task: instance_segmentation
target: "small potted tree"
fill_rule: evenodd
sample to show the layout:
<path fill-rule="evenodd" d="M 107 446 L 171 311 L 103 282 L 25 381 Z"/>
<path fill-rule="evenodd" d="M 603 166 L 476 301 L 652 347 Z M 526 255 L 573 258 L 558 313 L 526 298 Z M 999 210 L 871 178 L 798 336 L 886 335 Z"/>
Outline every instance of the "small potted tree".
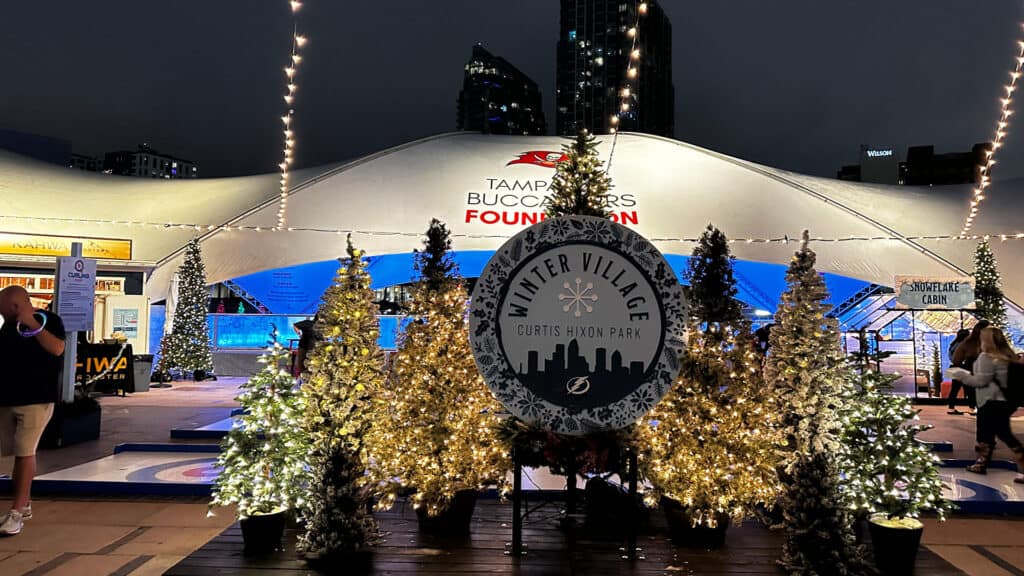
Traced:
<path fill-rule="evenodd" d="M 223 441 L 218 465 L 222 470 L 215 483 L 211 506 L 237 505 L 237 513 L 242 529 L 245 554 L 267 553 L 279 549 L 287 514 L 302 505 L 306 482 L 306 443 L 302 425 L 302 399 L 295 387 L 296 382 L 286 367 L 289 354 L 272 335 L 271 342 L 259 361 L 265 366 L 244 385 L 237 399 L 244 411 Z"/>
<path fill-rule="evenodd" d="M 923 511 L 934 511 L 941 520 L 952 505 L 942 497 L 943 486 L 938 474 L 939 460 L 928 446 L 917 440 L 917 435 L 932 427 L 918 423 L 920 411 L 914 409 L 908 398 L 892 394 L 892 384 L 899 377 L 881 372 L 877 368 L 887 353 L 871 349 L 862 333 L 860 350 L 850 356 L 851 376 L 856 384 L 843 416 L 845 427 L 842 435 L 843 493 L 853 514 L 867 519 L 877 567 L 884 575 L 912 574 L 924 526 L 918 518 Z"/>

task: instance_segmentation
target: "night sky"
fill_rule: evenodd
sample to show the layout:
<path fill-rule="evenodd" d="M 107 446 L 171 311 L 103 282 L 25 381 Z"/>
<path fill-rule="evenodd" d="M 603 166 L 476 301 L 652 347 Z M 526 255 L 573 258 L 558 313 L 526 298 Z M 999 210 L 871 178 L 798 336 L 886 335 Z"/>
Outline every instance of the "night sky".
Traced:
<path fill-rule="evenodd" d="M 857 162 L 858 145 L 894 146 L 902 156 L 907 145 L 935 144 L 938 151 L 962 151 L 991 138 L 1003 86 L 1014 60 L 1022 10 L 1019 0 L 724 0 L 663 0 L 674 28 L 674 80 L 677 95 L 676 138 L 743 158 L 805 173 L 833 176 L 840 164 Z M 264 0 L 37 0 L 5 3 L 0 14 L 0 66 L 6 79 L 0 101 L 0 127 L 71 139 L 76 152 L 96 155 L 148 141 L 159 150 L 199 162 L 203 176 L 273 172 L 279 160 L 284 67 L 288 60 L 291 24 L 286 0 Z M 482 1 L 470 0 L 364 2 L 306 0 L 299 27 L 310 39 L 298 79 L 296 164 L 301 167 L 353 158 L 420 137 L 453 130 L 462 69 L 476 41 L 512 62 L 542 85 L 549 126 L 554 124 L 555 47 L 558 33 L 557 0 Z M 1024 112 L 1019 106 L 994 179 L 1024 176 L 1021 134 Z"/>

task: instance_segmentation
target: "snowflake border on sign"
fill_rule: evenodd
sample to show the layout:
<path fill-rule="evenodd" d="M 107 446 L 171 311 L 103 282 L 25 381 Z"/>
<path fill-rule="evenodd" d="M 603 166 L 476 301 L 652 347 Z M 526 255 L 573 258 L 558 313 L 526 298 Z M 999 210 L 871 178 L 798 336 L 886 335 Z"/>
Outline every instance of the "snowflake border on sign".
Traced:
<path fill-rule="evenodd" d="M 605 219 L 586 216 L 572 216 L 546 220 L 524 230 L 508 241 L 496 252 L 483 271 L 473 292 L 470 314 L 471 343 L 478 368 L 497 399 L 514 415 L 524 421 L 561 434 L 582 435 L 600 431 L 621 429 L 635 422 L 658 403 L 669 389 L 678 374 L 685 345 L 688 306 L 678 278 L 663 256 L 648 240 L 626 227 Z M 499 313 L 510 275 L 525 260 L 540 252 L 571 244 L 586 244 L 602 246 L 623 256 L 642 272 L 662 303 L 664 345 L 647 380 L 620 400 L 606 406 L 575 410 L 554 404 L 536 395 L 521 383 L 504 356 L 498 335 Z"/>

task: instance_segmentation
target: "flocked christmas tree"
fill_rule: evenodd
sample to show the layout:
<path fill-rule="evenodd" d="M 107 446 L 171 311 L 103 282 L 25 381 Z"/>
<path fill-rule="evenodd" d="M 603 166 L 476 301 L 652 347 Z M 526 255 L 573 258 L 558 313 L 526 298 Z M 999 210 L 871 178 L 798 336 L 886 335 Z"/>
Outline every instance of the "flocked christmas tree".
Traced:
<path fill-rule="evenodd" d="M 919 423 L 919 410 L 914 409 L 909 398 L 893 394 L 893 384 L 899 376 L 880 372 L 882 361 L 893 353 L 870 347 L 866 337 L 862 332 L 858 350 L 849 356 L 850 376 L 855 384 L 843 409 L 842 449 L 839 453 L 843 472 L 842 487 L 849 506 L 856 516 L 863 518 L 881 515 L 881 520 L 912 528 L 921 526 L 916 519 L 922 511 L 936 511 L 942 519 L 950 504 L 942 496 L 943 486 L 938 474 L 939 458 L 932 452 L 931 447 L 917 440 L 918 434 L 933 427 Z M 937 346 L 933 352 L 938 356 Z"/>
<path fill-rule="evenodd" d="M 155 371 L 162 374 L 169 374 L 173 369 L 201 377 L 197 372 L 208 373 L 214 369 L 207 322 L 207 312 L 209 293 L 206 283 L 205 267 L 202 260 L 199 241 L 194 237 L 187 245 L 184 261 L 178 271 L 179 280 L 176 305 L 172 321 L 172 330 L 161 342 L 161 357 Z"/>
<path fill-rule="evenodd" d="M 567 159 L 557 164 L 556 172 L 551 181 L 549 201 L 546 211 L 547 218 L 571 215 L 609 217 L 608 193 L 611 187 L 611 181 L 597 153 L 597 142 L 593 135 L 582 130 L 572 142 L 562 147 Z"/>
<path fill-rule="evenodd" d="M 644 473 L 654 488 L 645 495 L 652 504 L 659 495 L 679 503 L 685 510 L 692 525 L 714 528 L 727 519 L 739 521 L 760 504 L 775 502 L 779 486 L 776 470 L 779 439 L 774 425 L 777 412 L 767 405 L 759 355 L 754 351 L 748 323 L 744 320 L 740 304 L 733 299 L 737 293 L 726 236 L 710 225 L 689 262 L 691 329 L 680 375 L 675 385 L 637 428 Z"/>
<path fill-rule="evenodd" d="M 214 485 L 211 506 L 223 506 L 237 504 L 239 516 L 243 518 L 256 514 L 268 514 L 283 510 L 294 510 L 302 507 L 305 490 L 307 443 L 301 427 L 302 401 L 287 365 L 291 354 L 276 341 L 276 329 L 271 335 L 271 342 L 259 360 L 264 368 L 242 385 L 237 401 L 244 410 L 222 442 L 218 465 L 222 470 Z"/>
<path fill-rule="evenodd" d="M 482 380 L 472 356 L 468 335 L 467 294 L 450 255 L 450 233 L 442 223 L 433 219 L 427 232 L 423 251 L 416 252 L 416 262 L 421 278 L 414 289 L 410 309 L 411 320 L 393 358 L 389 382 L 374 398 L 374 418 L 365 443 L 369 464 L 370 480 L 381 495 L 380 508 L 390 507 L 399 494 L 411 488 L 416 491 L 410 498 L 414 506 L 433 517 L 447 509 L 456 493 L 465 490 L 478 490 L 490 484 L 504 485 L 507 472 L 511 469 L 509 454 L 497 436 L 500 406 Z"/>
<path fill-rule="evenodd" d="M 786 275 L 788 288 L 782 295 L 770 337 L 770 350 L 765 371 L 771 394 L 776 400 L 786 444 L 782 452 L 779 473 L 783 491 L 778 503 L 784 518 L 782 522 L 786 537 L 780 564 L 789 574 L 800 575 L 822 574 L 841 575 L 865 573 L 863 551 L 855 542 L 851 517 L 842 494 L 837 453 L 840 449 L 842 401 L 849 391 L 836 321 L 825 317 L 831 307 L 825 303 L 828 293 L 824 280 L 814 267 L 817 255 L 809 248 L 808 234 L 805 230 L 800 250 L 794 255 Z"/>
<path fill-rule="evenodd" d="M 321 337 L 307 360 L 308 372 L 301 387 L 305 409 L 303 428 L 310 444 L 311 477 L 304 514 L 306 529 L 299 542 L 300 548 L 310 557 L 328 559 L 363 550 L 377 541 L 377 529 L 370 510 L 371 503 L 363 478 L 366 468 L 363 449 L 363 440 L 372 418 L 369 409 L 371 396 L 380 392 L 384 379 L 384 356 L 378 345 L 379 328 L 370 277 L 360 251 L 354 248 L 349 237 L 346 257 L 342 262 L 333 284 L 325 293 L 317 315 L 316 331 Z"/>
<path fill-rule="evenodd" d="M 983 241 L 977 245 L 975 256 L 975 293 L 977 301 L 976 315 L 989 321 L 994 325 L 1005 331 L 1007 324 L 1007 313 L 996 260 L 990 246 L 987 241 Z"/>

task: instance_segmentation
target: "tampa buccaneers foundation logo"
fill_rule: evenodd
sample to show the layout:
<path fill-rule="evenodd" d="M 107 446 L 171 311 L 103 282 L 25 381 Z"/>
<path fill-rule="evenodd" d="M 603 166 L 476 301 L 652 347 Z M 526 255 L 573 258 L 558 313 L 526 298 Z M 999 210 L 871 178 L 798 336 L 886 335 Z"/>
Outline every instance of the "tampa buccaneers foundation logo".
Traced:
<path fill-rule="evenodd" d="M 507 163 L 506 166 L 517 164 L 527 164 L 539 166 L 547 168 L 555 168 L 558 163 L 568 160 L 568 156 L 561 152 L 541 151 L 528 151 L 520 154 L 518 158 Z"/>

